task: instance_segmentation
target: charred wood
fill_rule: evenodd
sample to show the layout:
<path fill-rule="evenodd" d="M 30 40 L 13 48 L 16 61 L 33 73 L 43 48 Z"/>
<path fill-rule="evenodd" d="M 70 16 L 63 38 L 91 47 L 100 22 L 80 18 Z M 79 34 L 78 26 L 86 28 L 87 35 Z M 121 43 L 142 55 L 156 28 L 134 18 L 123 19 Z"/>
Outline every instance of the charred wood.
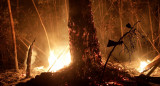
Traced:
<path fill-rule="evenodd" d="M 34 40 L 30 46 L 29 48 L 27 60 L 27 65 L 26 74 L 26 78 L 32 77 L 31 76 L 31 59 L 32 53 L 33 43 L 36 41 Z"/>

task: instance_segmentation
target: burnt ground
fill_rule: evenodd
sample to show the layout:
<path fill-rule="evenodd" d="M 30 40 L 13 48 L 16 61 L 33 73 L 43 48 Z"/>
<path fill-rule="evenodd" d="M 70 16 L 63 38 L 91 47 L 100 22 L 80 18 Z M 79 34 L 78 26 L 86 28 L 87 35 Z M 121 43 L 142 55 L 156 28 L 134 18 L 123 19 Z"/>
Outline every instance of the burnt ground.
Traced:
<path fill-rule="evenodd" d="M 22 70 L 21 69 L 19 73 L 18 73 L 13 70 L 7 70 L 0 73 L 0 86 L 3 86 L 15 84 L 17 82 L 18 82 L 26 76 L 24 75 Z"/>
<path fill-rule="evenodd" d="M 35 76 L 36 75 L 41 73 L 37 72 L 33 71 L 32 74 L 33 72 L 35 73 L 31 75 L 33 76 L 30 78 L 25 78 L 25 71 L 22 69 L 20 69 L 19 73 L 14 70 L 15 69 L 9 69 L 11 70 L 1 71 L 0 74 L 0 86 L 4 86 L 13 85 L 13 86 L 18 83 L 21 82 L 26 82 Z"/>
<path fill-rule="evenodd" d="M 84 71 L 85 69 L 82 71 L 78 71 L 76 70 L 72 67 L 65 68 L 59 71 L 54 73 L 50 72 L 42 72 L 41 74 L 34 72 L 31 73 L 36 75 L 31 75 L 34 77 L 29 78 L 25 78 L 25 71 L 22 70 L 18 73 L 13 70 L 3 71 L 3 73 L 0 73 L 0 86 L 16 85 L 17 86 L 101 86 L 99 85 L 104 86 L 159 86 L 160 84 L 159 79 L 160 81 L 159 77 L 148 77 L 144 75 L 137 76 L 133 76 L 133 74 L 130 74 L 134 72 L 134 74 L 136 73 L 134 69 L 124 69 L 122 65 L 118 64 L 114 64 L 116 65 L 109 63 L 111 64 L 108 64 L 104 75 L 101 83 L 100 84 L 100 79 L 99 77 L 102 73 L 101 67 L 94 67 L 88 70 L 91 70 L 89 71 Z"/>

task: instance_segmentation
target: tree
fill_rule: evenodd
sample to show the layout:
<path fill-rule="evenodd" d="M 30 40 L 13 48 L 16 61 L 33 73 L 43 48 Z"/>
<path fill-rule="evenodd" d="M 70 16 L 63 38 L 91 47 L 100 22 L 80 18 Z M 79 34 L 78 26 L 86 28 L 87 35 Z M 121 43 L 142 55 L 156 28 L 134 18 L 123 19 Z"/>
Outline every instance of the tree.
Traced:
<path fill-rule="evenodd" d="M 18 62 L 17 58 L 17 54 L 16 41 L 15 32 L 14 27 L 14 23 L 11 10 L 10 0 L 7 0 L 8 4 L 9 14 L 10 15 L 11 27 L 13 40 L 14 49 L 14 53 L 15 65 L 16 71 L 19 72 Z"/>
<path fill-rule="evenodd" d="M 81 68 L 85 63 L 88 64 L 92 63 L 96 63 L 100 64 L 101 60 L 101 58 L 99 48 L 98 40 L 96 36 L 96 30 L 94 26 L 93 17 L 91 11 L 91 4 L 90 0 L 69 0 L 69 20 L 68 24 L 69 28 L 69 32 L 70 48 L 71 55 L 73 59 L 73 64 L 79 68 Z"/>

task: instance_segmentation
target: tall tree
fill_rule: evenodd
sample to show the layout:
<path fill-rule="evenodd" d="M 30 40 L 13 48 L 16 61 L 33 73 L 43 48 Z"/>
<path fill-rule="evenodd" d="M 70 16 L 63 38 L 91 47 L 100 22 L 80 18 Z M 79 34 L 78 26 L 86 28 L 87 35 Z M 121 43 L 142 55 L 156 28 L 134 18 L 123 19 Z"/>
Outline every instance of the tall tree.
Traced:
<path fill-rule="evenodd" d="M 15 32 L 14 27 L 14 23 L 11 10 L 10 0 L 7 0 L 8 4 L 9 13 L 10 17 L 11 27 L 13 40 L 14 49 L 14 53 L 15 65 L 16 71 L 19 72 L 18 62 L 17 58 L 17 54 L 16 41 Z"/>
<path fill-rule="evenodd" d="M 99 63 L 101 62 L 101 58 L 99 49 L 99 45 L 98 40 L 96 36 L 96 30 L 94 26 L 93 17 L 91 10 L 91 4 L 90 0 L 69 0 L 69 20 L 68 24 L 69 28 L 69 33 L 70 47 L 71 55 L 73 59 L 73 64 L 79 68 L 81 68 L 86 62 L 86 64 L 93 63 Z"/>

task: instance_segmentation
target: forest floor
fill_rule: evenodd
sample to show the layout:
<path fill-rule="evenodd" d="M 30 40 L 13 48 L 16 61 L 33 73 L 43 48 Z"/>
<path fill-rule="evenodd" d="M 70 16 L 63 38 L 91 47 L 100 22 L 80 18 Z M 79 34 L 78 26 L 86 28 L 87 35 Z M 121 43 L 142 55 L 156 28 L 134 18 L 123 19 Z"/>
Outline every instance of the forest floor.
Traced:
<path fill-rule="evenodd" d="M 0 86 L 12 85 L 13 84 L 19 81 L 25 77 L 25 75 L 24 75 L 22 70 L 21 69 L 19 73 L 14 70 L 10 69 L 12 70 L 7 70 L 0 73 Z"/>
<path fill-rule="evenodd" d="M 105 73 L 104 80 L 105 84 L 104 86 L 108 84 L 113 85 L 122 86 L 124 82 L 125 84 L 126 82 L 128 83 L 137 84 L 133 79 L 132 77 L 137 76 L 141 75 L 140 74 L 135 68 L 133 65 L 133 67 L 129 65 L 124 68 L 124 66 L 118 63 L 108 63 Z M 32 71 L 32 77 L 30 78 L 25 78 L 25 71 L 21 69 L 19 73 L 18 73 L 13 70 L 7 70 L 0 73 L 0 86 L 8 86 L 12 85 L 13 86 L 19 83 L 27 83 L 25 82 L 29 81 L 34 78 L 35 80 L 37 79 L 36 75 L 38 75 L 42 78 L 41 76 L 45 75 L 46 77 L 51 78 L 49 77 L 54 75 L 50 73 L 45 72 L 47 73 L 42 73 L 42 75 L 40 71 Z M 160 68 L 158 67 L 152 75 L 153 76 L 159 77 L 160 75 Z M 151 84 L 155 86 L 156 86 L 156 84 L 150 83 Z M 94 82 L 96 82 L 93 79 L 91 80 Z M 129 63 L 125 63 L 126 66 Z M 67 74 L 64 74 L 64 78 L 66 75 Z M 58 78 L 62 78 L 60 77 L 58 76 Z M 56 75 L 58 74 L 53 73 Z M 137 85 L 132 85 L 135 86 Z M 98 86 L 97 84 L 96 86 Z M 106 77 L 108 78 L 105 78 Z"/>
<path fill-rule="evenodd" d="M 11 70 L 1 71 L 0 74 L 0 86 L 13 86 L 18 83 L 21 82 L 26 82 L 32 78 L 33 78 L 37 75 L 41 73 L 38 71 L 32 71 L 32 73 L 33 73 L 31 78 L 25 78 L 26 76 L 24 69 L 20 69 L 19 72 L 19 73 L 14 70 L 15 69 L 9 69 Z"/>

